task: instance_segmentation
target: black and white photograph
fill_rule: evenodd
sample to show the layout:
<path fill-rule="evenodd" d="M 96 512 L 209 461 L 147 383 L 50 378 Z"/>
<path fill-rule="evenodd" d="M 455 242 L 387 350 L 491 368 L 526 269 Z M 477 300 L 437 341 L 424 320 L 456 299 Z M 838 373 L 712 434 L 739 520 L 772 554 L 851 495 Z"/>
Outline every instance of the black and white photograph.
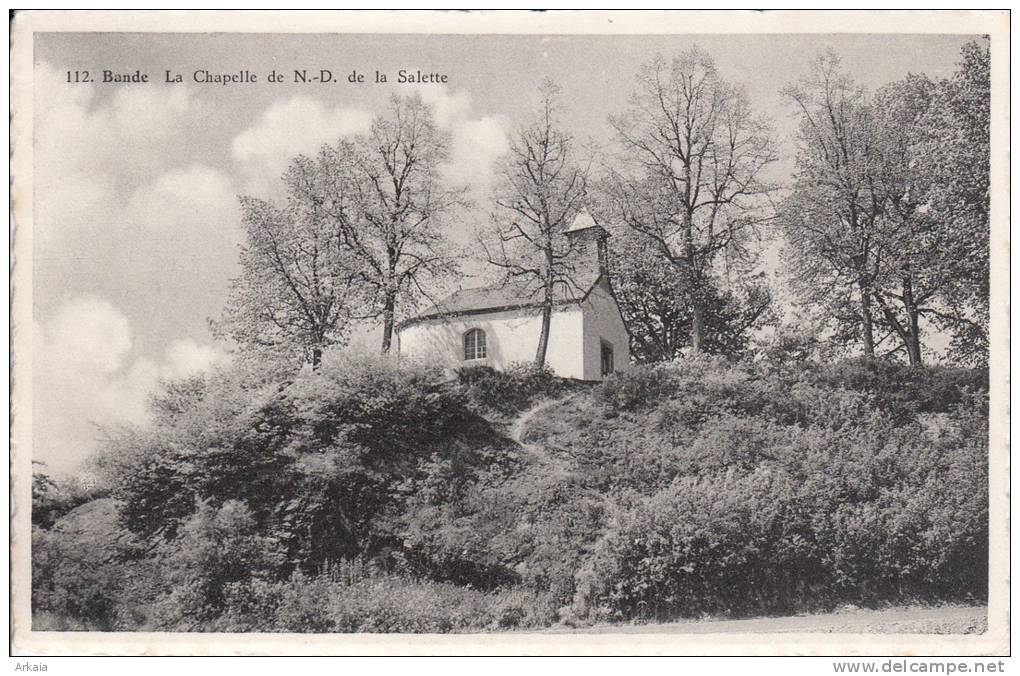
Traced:
<path fill-rule="evenodd" d="M 238 654 L 231 637 L 266 636 L 261 652 L 292 652 L 280 641 L 297 634 L 335 653 L 380 634 L 455 641 L 432 652 L 471 652 L 472 640 L 507 640 L 505 653 L 691 652 L 857 654 L 1008 654 L 1008 120 L 1009 12 L 853 12 L 807 13 L 700 12 L 302 13 L 19 12 L 12 18 L 12 420 L 13 645 L 117 651 L 187 652 Z"/>

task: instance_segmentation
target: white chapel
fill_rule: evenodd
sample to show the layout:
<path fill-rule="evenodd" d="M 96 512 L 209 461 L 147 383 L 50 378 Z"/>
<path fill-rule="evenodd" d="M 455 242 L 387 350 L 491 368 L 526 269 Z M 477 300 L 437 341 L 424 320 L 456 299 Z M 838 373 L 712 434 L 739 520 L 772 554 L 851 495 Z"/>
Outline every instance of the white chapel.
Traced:
<path fill-rule="evenodd" d="M 540 300 L 517 292 L 511 285 L 461 289 L 421 314 L 402 323 L 397 329 L 397 347 L 400 355 L 438 362 L 451 372 L 461 367 L 482 365 L 502 369 L 513 363 L 532 362 L 535 356 L 541 331 Z M 571 241 L 571 256 L 577 256 L 571 288 L 557 288 L 551 321 L 546 364 L 557 376 L 597 382 L 613 372 L 625 370 L 630 364 L 629 338 L 613 290 L 607 266 L 608 233 L 583 211 L 564 234 Z"/>

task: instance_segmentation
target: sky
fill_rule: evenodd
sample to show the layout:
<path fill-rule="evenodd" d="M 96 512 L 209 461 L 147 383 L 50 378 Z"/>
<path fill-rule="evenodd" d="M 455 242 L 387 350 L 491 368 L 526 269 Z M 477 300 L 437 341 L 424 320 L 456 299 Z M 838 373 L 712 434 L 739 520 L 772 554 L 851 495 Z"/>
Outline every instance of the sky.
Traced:
<path fill-rule="evenodd" d="M 229 357 L 208 332 L 208 319 L 220 314 L 242 237 L 236 196 L 279 197 L 279 177 L 290 158 L 366 129 L 390 95 L 420 91 L 452 138 L 451 156 L 443 172 L 451 182 L 468 184 L 483 208 L 451 226 L 450 238 L 465 245 L 485 215 L 484 202 L 492 183 L 492 164 L 507 147 L 507 138 L 535 107 L 541 81 L 549 76 L 563 88 L 563 123 L 579 141 L 605 146 L 611 139 L 608 116 L 625 111 L 639 67 L 659 53 L 669 55 L 696 45 L 712 55 L 724 80 L 743 85 L 755 111 L 771 120 L 781 147 L 780 175 L 792 167 L 793 112 L 779 91 L 806 74 L 813 58 L 829 47 L 839 54 L 848 73 L 870 90 L 914 72 L 941 78 L 952 74 L 966 35 L 465 36 L 447 35 L 37 33 L 34 46 L 34 206 L 33 257 L 34 457 L 58 475 L 71 471 L 96 448 L 99 427 L 144 422 L 147 395 L 160 379 L 204 371 Z M 149 74 L 149 83 L 68 83 L 68 72 L 86 71 L 99 80 L 103 71 Z M 259 77 L 257 84 L 195 84 L 194 71 L 216 74 L 247 71 Z M 445 73 L 448 84 L 397 84 L 399 70 Z M 295 69 L 331 71 L 337 82 L 293 83 Z M 352 70 L 366 75 L 364 85 L 346 81 Z M 184 83 L 165 83 L 166 70 L 182 75 Z M 285 76 L 285 83 L 266 82 L 273 69 Z M 373 83 L 376 70 L 390 76 L 386 84 Z"/>

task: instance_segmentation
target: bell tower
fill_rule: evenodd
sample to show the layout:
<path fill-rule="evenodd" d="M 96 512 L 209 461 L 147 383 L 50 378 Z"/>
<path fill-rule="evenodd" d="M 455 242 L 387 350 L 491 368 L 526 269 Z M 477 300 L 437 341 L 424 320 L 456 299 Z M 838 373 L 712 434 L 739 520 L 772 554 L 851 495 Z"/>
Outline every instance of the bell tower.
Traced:
<path fill-rule="evenodd" d="M 609 233 L 597 223 L 587 210 L 582 210 L 577 215 L 571 225 L 564 233 L 568 239 L 572 256 L 577 263 L 579 271 L 590 271 L 597 275 L 608 277 L 608 243 Z"/>

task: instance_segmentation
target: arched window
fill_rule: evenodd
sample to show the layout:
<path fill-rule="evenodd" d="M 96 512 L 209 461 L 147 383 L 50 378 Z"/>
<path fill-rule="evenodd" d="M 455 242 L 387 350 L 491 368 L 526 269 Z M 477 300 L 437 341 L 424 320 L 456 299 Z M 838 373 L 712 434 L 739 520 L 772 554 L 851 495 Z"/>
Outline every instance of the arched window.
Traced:
<path fill-rule="evenodd" d="M 487 353 L 486 346 L 486 335 L 483 330 L 475 328 L 468 331 L 464 334 L 464 359 L 469 360 L 482 359 L 486 358 Z"/>

